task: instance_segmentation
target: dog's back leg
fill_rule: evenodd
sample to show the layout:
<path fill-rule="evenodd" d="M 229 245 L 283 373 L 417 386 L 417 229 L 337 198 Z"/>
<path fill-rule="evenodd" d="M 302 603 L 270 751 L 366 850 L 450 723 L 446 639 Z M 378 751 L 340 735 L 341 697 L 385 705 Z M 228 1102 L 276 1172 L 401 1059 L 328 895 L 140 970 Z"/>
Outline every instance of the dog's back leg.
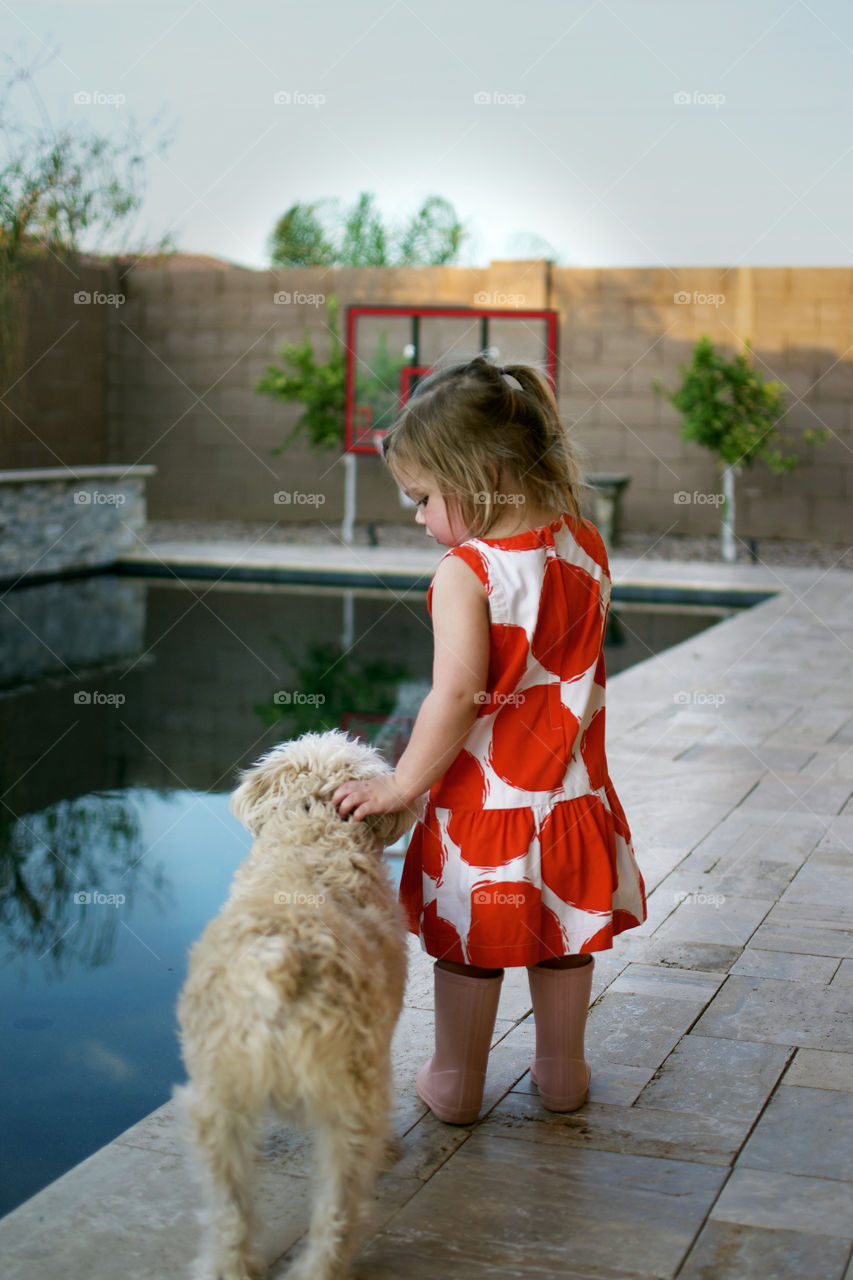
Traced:
<path fill-rule="evenodd" d="M 303 1252 L 288 1274 L 288 1280 L 336 1280 L 347 1273 L 347 1264 L 358 1246 L 362 1211 L 370 1197 L 388 1139 L 384 1112 L 378 1117 L 372 1117 L 366 1105 L 361 1115 L 356 1111 L 345 1116 L 326 1116 L 318 1120 L 315 1131 L 317 1182 L 310 1226 Z"/>
<path fill-rule="evenodd" d="M 190 1137 L 200 1164 L 207 1192 L 207 1204 L 210 1220 L 206 1225 L 207 1251 L 199 1258 L 196 1268 L 197 1280 L 255 1280 L 265 1274 L 266 1268 L 251 1249 L 250 1237 L 253 1224 L 252 1207 L 252 1186 L 258 1141 L 256 1117 L 248 1114 L 226 1110 L 215 1097 L 209 1097 L 190 1085 L 183 1100 Z"/>

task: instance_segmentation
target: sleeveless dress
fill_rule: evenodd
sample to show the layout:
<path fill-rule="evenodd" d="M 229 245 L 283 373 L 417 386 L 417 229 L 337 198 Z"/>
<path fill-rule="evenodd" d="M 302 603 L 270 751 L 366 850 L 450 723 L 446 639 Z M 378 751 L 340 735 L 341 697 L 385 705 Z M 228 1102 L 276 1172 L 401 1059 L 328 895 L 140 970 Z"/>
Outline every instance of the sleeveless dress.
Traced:
<path fill-rule="evenodd" d="M 603 641 L 610 591 L 608 562 L 602 539 L 593 525 L 564 516 L 549 525 L 505 539 L 472 538 L 446 552 L 462 559 L 479 577 L 487 592 L 491 635 L 488 681 L 477 717 L 458 756 L 431 789 L 407 850 L 399 895 L 412 932 L 418 934 L 426 952 L 437 958 L 485 967 L 529 966 L 553 957 L 609 949 L 615 935 L 646 919 L 645 886 L 634 856 L 628 824 L 608 774 L 605 752 L 605 671 Z M 432 586 L 426 599 L 431 613 Z"/>

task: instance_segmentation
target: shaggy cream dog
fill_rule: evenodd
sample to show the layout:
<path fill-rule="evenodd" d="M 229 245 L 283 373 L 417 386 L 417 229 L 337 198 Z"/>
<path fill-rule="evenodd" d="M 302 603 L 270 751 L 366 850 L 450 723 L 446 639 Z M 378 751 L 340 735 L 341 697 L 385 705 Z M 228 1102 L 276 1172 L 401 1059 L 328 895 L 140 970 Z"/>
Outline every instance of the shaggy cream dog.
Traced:
<path fill-rule="evenodd" d="M 390 1041 L 402 1005 L 406 973 L 405 930 L 381 852 L 412 824 L 410 813 L 388 814 L 358 822 L 341 820 L 329 797 L 342 782 L 390 771 L 374 749 L 335 731 L 309 735 L 275 748 L 244 774 L 231 800 L 231 809 L 256 838 L 248 859 L 236 872 L 228 900 L 191 951 L 188 977 L 178 1004 L 182 1051 L 190 1083 L 174 1091 L 207 1184 L 210 1250 L 196 1264 L 203 1280 L 244 1280 L 264 1274 L 264 1267 L 251 1250 L 251 1184 L 261 1118 L 269 1111 L 314 1132 L 319 1178 L 305 1250 L 289 1273 L 293 1280 L 326 1280 L 343 1275 L 357 1246 L 361 1212 L 390 1145 Z"/>

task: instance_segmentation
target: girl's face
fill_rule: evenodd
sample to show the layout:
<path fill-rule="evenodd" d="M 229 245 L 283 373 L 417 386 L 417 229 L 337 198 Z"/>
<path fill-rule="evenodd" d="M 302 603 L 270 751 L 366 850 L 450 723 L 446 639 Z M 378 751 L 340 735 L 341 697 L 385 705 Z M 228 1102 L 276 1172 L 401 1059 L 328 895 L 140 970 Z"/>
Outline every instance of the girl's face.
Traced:
<path fill-rule="evenodd" d="M 428 536 L 434 538 L 440 545 L 451 546 L 457 545 L 468 537 L 468 532 L 454 503 L 446 501 L 440 491 L 436 479 L 429 473 L 414 467 L 395 470 L 394 474 L 399 485 L 416 504 L 415 520 L 417 524 L 424 526 Z"/>

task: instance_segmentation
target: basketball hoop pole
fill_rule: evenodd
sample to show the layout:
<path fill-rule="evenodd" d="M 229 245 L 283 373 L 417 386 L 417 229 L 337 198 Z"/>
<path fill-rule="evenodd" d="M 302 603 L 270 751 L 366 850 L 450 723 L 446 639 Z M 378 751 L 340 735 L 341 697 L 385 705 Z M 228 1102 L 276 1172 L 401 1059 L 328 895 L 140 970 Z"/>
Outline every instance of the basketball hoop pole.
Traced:
<path fill-rule="evenodd" d="M 344 511 L 341 532 L 342 541 L 346 544 L 352 544 L 354 540 L 354 527 L 356 515 L 356 473 L 357 455 L 353 452 L 348 452 L 343 455 L 343 460 L 345 471 L 344 500 Z"/>

